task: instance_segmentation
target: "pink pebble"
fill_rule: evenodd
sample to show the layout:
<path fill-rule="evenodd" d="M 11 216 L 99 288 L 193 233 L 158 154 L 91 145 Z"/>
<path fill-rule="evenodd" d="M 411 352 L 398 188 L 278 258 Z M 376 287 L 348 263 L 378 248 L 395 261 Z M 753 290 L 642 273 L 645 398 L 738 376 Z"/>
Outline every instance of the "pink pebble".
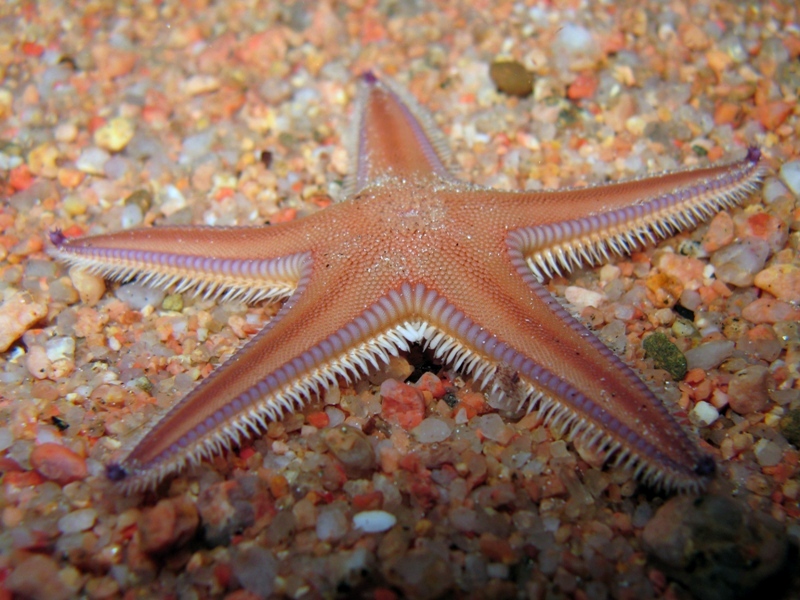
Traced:
<path fill-rule="evenodd" d="M 395 422 L 403 428 L 407 430 L 413 429 L 423 421 L 425 409 L 424 398 L 420 390 L 412 386 L 390 378 L 381 384 L 380 392 L 382 399 L 382 415 L 386 420 Z"/>
<path fill-rule="evenodd" d="M 88 475 L 88 471 L 85 459 L 66 447 L 55 443 L 44 443 L 34 448 L 30 457 L 31 465 L 44 477 L 64 485 L 71 482 L 83 479 Z"/>
<path fill-rule="evenodd" d="M 435 399 L 440 399 L 445 395 L 446 391 L 445 387 L 441 379 L 432 373 L 426 371 L 416 383 L 416 387 L 421 391 L 429 391 Z"/>

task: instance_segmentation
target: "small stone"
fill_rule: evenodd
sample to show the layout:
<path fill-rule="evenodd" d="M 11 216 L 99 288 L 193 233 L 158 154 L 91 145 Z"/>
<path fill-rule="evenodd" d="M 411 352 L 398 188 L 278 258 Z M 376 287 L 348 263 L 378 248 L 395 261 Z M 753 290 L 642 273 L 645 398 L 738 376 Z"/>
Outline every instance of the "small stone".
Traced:
<path fill-rule="evenodd" d="M 91 48 L 92 56 L 99 71 L 102 77 L 109 79 L 126 75 L 131 72 L 137 61 L 138 57 L 137 53 L 105 44 L 97 44 Z"/>
<path fill-rule="evenodd" d="M 763 268 L 770 251 L 766 241 L 755 238 L 747 238 L 741 242 L 728 245 L 713 254 L 710 262 L 715 266 L 715 276 L 724 282 L 740 287 L 746 287 L 752 285 L 755 275 Z"/>
<path fill-rule="evenodd" d="M 417 426 L 411 432 L 420 443 L 430 444 L 442 442 L 450 436 L 452 429 L 447 423 L 437 418 L 431 417 L 425 419 Z"/>
<path fill-rule="evenodd" d="M 528 71 L 522 64 L 516 61 L 505 59 L 498 59 L 493 62 L 490 67 L 490 78 L 500 92 L 511 95 L 522 97 L 530 95 L 533 89 L 533 74 Z"/>
<path fill-rule="evenodd" d="M 362 530 L 367 533 L 378 533 L 387 531 L 395 525 L 397 520 L 394 515 L 382 510 L 372 510 L 358 513 L 353 517 L 353 528 Z"/>
<path fill-rule="evenodd" d="M 730 407 L 739 414 L 746 414 L 763 411 L 769 403 L 768 387 L 775 387 L 768 368 L 760 365 L 752 365 L 735 373 L 728 386 L 728 399 Z"/>
<path fill-rule="evenodd" d="M 703 239 L 703 247 L 707 252 L 712 253 L 729 244 L 734 240 L 735 228 L 732 217 L 728 211 L 724 211 L 719 213 L 713 218 Z"/>
<path fill-rule="evenodd" d="M 197 509 L 191 501 L 183 497 L 178 497 L 161 500 L 153 507 L 142 512 L 138 521 L 138 528 L 140 533 L 142 551 L 149 553 L 159 553 L 183 544 L 193 537 L 199 524 L 199 518 Z"/>
<path fill-rule="evenodd" d="M 3 582 L 3 588 L 18 597 L 33 600 L 68 600 L 77 591 L 70 588 L 60 577 L 58 565 L 51 557 L 39 554 L 33 554 L 19 563 Z"/>
<path fill-rule="evenodd" d="M 756 212 L 743 219 L 738 217 L 736 220 L 736 235 L 740 238 L 756 238 L 764 241 L 772 253 L 780 251 L 785 245 L 788 238 L 788 226 L 783 220 L 773 215 L 763 212 Z"/>
<path fill-rule="evenodd" d="M 754 284 L 758 287 L 768 292 L 780 300 L 797 304 L 800 303 L 800 267 L 792 264 L 776 264 L 761 271 L 757 274 L 754 280 Z"/>
<path fill-rule="evenodd" d="M 697 427 L 706 427 L 714 423 L 719 417 L 719 411 L 712 405 L 704 401 L 699 401 L 695 405 L 689 413 L 690 422 Z"/>
<path fill-rule="evenodd" d="M 389 378 L 380 385 L 380 393 L 382 400 L 382 415 L 384 419 L 397 424 L 404 429 L 409 430 L 419 425 L 424 418 L 425 406 L 424 398 L 420 390 L 412 386 Z"/>
<path fill-rule="evenodd" d="M 341 503 L 335 503 L 332 505 L 324 506 L 319 510 L 316 521 L 315 528 L 317 538 L 321 541 L 334 542 L 339 540 L 347 533 L 349 525 L 348 519 L 342 509 Z"/>
<path fill-rule="evenodd" d="M 161 308 L 166 311 L 172 311 L 179 312 L 183 310 L 184 305 L 183 298 L 181 294 L 168 294 L 164 299 L 161 305 Z"/>
<path fill-rule="evenodd" d="M 598 308 L 605 298 L 604 294 L 576 286 L 568 286 L 565 290 L 565 297 L 568 302 L 579 309 L 590 307 Z"/>
<path fill-rule="evenodd" d="M 105 280 L 100 276 L 90 273 L 86 270 L 78 266 L 72 266 L 69 271 L 69 276 L 72 283 L 79 295 L 81 302 L 89 306 L 94 306 L 99 302 L 106 290 Z"/>
<path fill-rule="evenodd" d="M 111 120 L 96 130 L 93 137 L 94 142 L 98 147 L 111 152 L 118 152 L 125 148 L 135 134 L 135 129 L 133 123 L 129 120 L 123 117 L 118 117 Z"/>
<path fill-rule="evenodd" d="M 214 484 L 202 491 L 197 500 L 197 509 L 201 518 L 204 540 L 211 546 L 225 546 L 230 544 L 232 537 L 255 523 L 255 512 L 252 502 L 243 496 L 243 490 L 237 481 L 222 481 Z"/>
<path fill-rule="evenodd" d="M 348 476 L 361 476 L 374 470 L 376 463 L 375 452 L 367 436 L 357 428 L 345 425 L 334 428 L 329 428 L 323 432 L 323 439 L 330 450 L 342 464 Z"/>
<path fill-rule="evenodd" d="M 780 463 L 783 453 L 776 443 L 770 440 L 764 439 L 760 439 L 753 447 L 753 451 L 757 461 L 761 467 L 773 467 Z"/>
<path fill-rule="evenodd" d="M 45 443 L 35 447 L 31 453 L 30 460 L 32 467 L 47 479 L 54 481 L 62 485 L 83 479 L 89 474 L 85 459 L 66 447 L 55 443 Z"/>
<path fill-rule="evenodd" d="M 46 350 L 41 344 L 35 344 L 29 346 L 27 354 L 25 358 L 25 365 L 32 376 L 37 379 L 46 379 L 51 370 L 52 362 L 48 359 Z"/>
<path fill-rule="evenodd" d="M 757 590 L 762 582 L 785 568 L 789 553 L 789 544 L 781 526 L 768 516 L 754 511 L 727 497 L 707 495 L 702 497 L 679 496 L 666 502 L 644 528 L 642 540 L 645 549 L 659 567 L 668 575 L 683 583 L 696 597 L 720 599 L 742 598 Z"/>
<path fill-rule="evenodd" d="M 163 301 L 166 294 L 163 290 L 149 287 L 134 282 L 120 286 L 115 292 L 115 296 L 120 300 L 126 303 L 134 310 L 142 310 L 148 306 L 159 306 Z"/>
<path fill-rule="evenodd" d="M 796 321 L 800 320 L 800 308 L 792 306 L 791 304 L 775 299 L 762 297 L 747 305 L 742 311 L 742 316 L 748 321 L 754 324 L 767 323 L 773 324 L 785 321 Z"/>
<path fill-rule="evenodd" d="M 786 120 L 793 110 L 794 104 L 781 101 L 773 101 L 757 106 L 752 113 L 752 116 L 762 124 L 764 128 L 770 131 L 774 131 Z"/>
<path fill-rule="evenodd" d="M 733 352 L 735 346 L 734 342 L 726 340 L 716 340 L 703 343 L 696 347 L 691 349 L 684 353 L 687 363 L 687 369 L 693 369 L 698 368 L 707 371 L 717 366 L 730 357 Z"/>
<path fill-rule="evenodd" d="M 800 198 L 800 160 L 795 160 L 784 163 L 780 168 L 779 173 L 780 178 L 792 192 L 796 197 Z"/>
<path fill-rule="evenodd" d="M 800 448 L 800 409 L 794 409 L 787 412 L 787 414 L 780 420 L 780 428 L 781 432 L 788 442 L 795 446 L 796 448 Z"/>
<path fill-rule="evenodd" d="M 49 178 L 55 178 L 58 173 L 58 166 L 56 162 L 61 155 L 58 149 L 53 143 L 47 142 L 34 147 L 28 155 L 28 165 L 32 174 Z"/>
<path fill-rule="evenodd" d="M 654 333 L 643 340 L 643 347 L 647 356 L 653 359 L 655 366 L 668 372 L 675 381 L 680 381 L 685 377 L 687 370 L 687 359 L 677 346 L 671 342 L 667 336 L 661 333 Z"/>
<path fill-rule="evenodd" d="M 475 422 L 478 429 L 482 435 L 488 439 L 495 441 L 502 445 L 507 445 L 514 435 L 514 429 L 508 426 L 499 414 L 495 413 L 491 413 L 476 417 Z"/>
<path fill-rule="evenodd" d="M 0 305 L 0 352 L 4 352 L 32 326 L 47 314 L 47 308 L 46 304 L 34 301 L 30 295 L 24 292 L 17 292 Z"/>
<path fill-rule="evenodd" d="M 55 140 L 61 143 L 70 143 L 76 140 L 78 133 L 78 126 L 74 123 L 69 122 L 67 123 L 61 123 L 57 125 L 54 131 L 54 136 Z"/>
<path fill-rule="evenodd" d="M 101 148 L 95 147 L 91 147 L 84 149 L 75 164 L 78 170 L 91 175 L 104 176 L 105 172 L 104 169 L 105 165 L 110 158 L 110 154 Z"/>
<path fill-rule="evenodd" d="M 241 586 L 259 598 L 266 598 L 271 597 L 275 588 L 275 582 L 278 575 L 279 563 L 272 552 L 255 544 L 242 544 L 233 548 L 230 563 L 233 569 L 233 573 Z"/>
<path fill-rule="evenodd" d="M 221 81 L 219 78 L 212 75 L 205 75 L 201 74 L 191 76 L 183 82 L 182 88 L 185 94 L 192 96 L 213 92 L 221 88 Z"/>
<path fill-rule="evenodd" d="M 70 194 L 63 200 L 63 207 L 69 216 L 79 216 L 85 214 L 88 207 L 84 198 L 77 194 Z"/>
<path fill-rule="evenodd" d="M 97 511 L 93 508 L 85 508 L 73 511 L 65 515 L 59 519 L 58 524 L 59 531 L 63 534 L 68 534 L 81 532 L 89 529 L 94 526 L 97 518 Z"/>

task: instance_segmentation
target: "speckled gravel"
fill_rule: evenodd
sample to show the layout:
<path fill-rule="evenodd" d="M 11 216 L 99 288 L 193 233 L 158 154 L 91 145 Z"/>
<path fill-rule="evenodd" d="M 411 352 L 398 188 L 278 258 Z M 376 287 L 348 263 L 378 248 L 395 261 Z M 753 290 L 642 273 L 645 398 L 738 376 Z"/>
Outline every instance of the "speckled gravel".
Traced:
<path fill-rule="evenodd" d="M 707 496 L 721 509 L 707 511 L 715 533 L 795 572 L 784 587 L 766 588 L 764 568 L 726 572 L 727 598 L 753 584 L 783 599 L 800 589 L 796 559 L 778 549 L 800 542 L 800 458 L 796 434 L 800 401 L 800 125 L 800 10 L 795 2 L 488 3 L 481 12 L 469 3 L 250 3 L 171 2 L 79 7 L 56 2 L 12 3 L 0 9 L 0 350 L 0 598 L 332 598 L 676 598 L 694 584 L 676 535 L 651 536 L 696 527 L 694 511 L 674 510 L 677 502 L 638 485 L 628 472 L 605 468 L 590 451 L 559 439 L 534 417 L 502 414 L 474 385 L 415 351 L 353 386 L 335 390 L 239 449 L 164 483 L 154 494 L 122 495 L 103 478 L 104 464 L 274 315 L 276 306 L 223 304 L 95 280 L 53 263 L 44 251 L 55 228 L 68 237 L 148 225 L 276 223 L 312 214 L 341 196 L 349 161 L 343 139 L 359 73 L 370 68 L 395 78 L 433 112 L 452 148 L 456 171 L 469 181 L 503 189 L 539 189 L 592 183 L 732 159 L 756 143 L 769 170 L 764 187 L 737 210 L 622 260 L 548 283 L 597 333 L 696 427 L 721 469 Z M 652 333 L 664 334 L 670 351 L 686 357 L 685 375 L 677 382 L 641 346 Z M 509 63 L 526 81 L 492 81 L 490 66 Z"/>

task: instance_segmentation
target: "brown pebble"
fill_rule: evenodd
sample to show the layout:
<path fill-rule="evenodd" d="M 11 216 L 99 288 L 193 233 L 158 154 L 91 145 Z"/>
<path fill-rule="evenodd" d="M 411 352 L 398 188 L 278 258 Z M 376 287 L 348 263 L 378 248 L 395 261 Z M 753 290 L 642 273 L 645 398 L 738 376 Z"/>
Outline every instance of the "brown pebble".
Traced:
<path fill-rule="evenodd" d="M 760 365 L 752 365 L 737 372 L 730 381 L 728 389 L 729 406 L 738 414 L 747 414 L 764 410 L 769 402 L 768 388 L 772 382 L 768 368 Z"/>
<path fill-rule="evenodd" d="M 83 479 L 89 475 L 85 459 L 66 447 L 55 443 L 44 443 L 34 448 L 30 457 L 30 462 L 34 469 L 47 479 L 54 481 L 63 485 Z"/>
<path fill-rule="evenodd" d="M 199 524 L 198 512 L 194 504 L 183 496 L 177 498 L 163 499 L 155 506 L 143 512 L 140 517 L 138 523 L 142 550 L 147 553 L 160 553 L 173 547 L 181 545 L 193 537 Z"/>
<path fill-rule="evenodd" d="M 533 74 L 528 71 L 522 64 L 516 61 L 500 59 L 494 61 L 490 67 L 490 76 L 493 82 L 499 91 L 510 95 L 522 97 L 530 95 L 533 89 Z"/>
<path fill-rule="evenodd" d="M 69 275 L 73 286 L 77 290 L 82 302 L 89 306 L 94 306 L 102 297 L 106 289 L 105 281 L 101 276 L 90 273 L 81 267 L 73 266 L 69 271 Z"/>
<path fill-rule="evenodd" d="M 35 554 L 20 562 L 5 580 L 2 587 L 13 594 L 15 598 L 23 598 L 31 600 L 69 600 L 77 590 L 71 590 L 59 576 L 59 565 L 49 556 Z"/>
<path fill-rule="evenodd" d="M 777 264 L 764 269 L 755 276 L 754 283 L 756 286 L 768 292 L 781 300 L 794 303 L 800 303 L 800 267 L 790 264 Z"/>
<path fill-rule="evenodd" d="M 330 450 L 342 464 L 349 477 L 359 476 L 374 469 L 376 461 L 375 454 L 368 437 L 357 428 L 345 425 L 325 430 L 323 439 Z"/>
<path fill-rule="evenodd" d="M 0 352 L 4 352 L 31 326 L 47 314 L 47 305 L 33 300 L 31 296 L 23 291 L 13 295 L 0 306 Z"/>

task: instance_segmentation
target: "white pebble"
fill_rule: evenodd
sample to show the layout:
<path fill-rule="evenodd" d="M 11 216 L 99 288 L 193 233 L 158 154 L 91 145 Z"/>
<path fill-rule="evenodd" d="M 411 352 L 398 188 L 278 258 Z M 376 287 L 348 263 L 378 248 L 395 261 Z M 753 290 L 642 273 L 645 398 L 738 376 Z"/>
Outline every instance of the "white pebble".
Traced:
<path fill-rule="evenodd" d="M 75 341 L 73 338 L 65 337 L 55 337 L 46 341 L 45 345 L 47 357 L 52 362 L 63 359 L 67 359 L 71 360 L 74 358 L 75 346 Z"/>
<path fill-rule="evenodd" d="M 320 541 L 335 541 L 341 539 L 347 532 L 348 528 L 347 517 L 336 505 L 323 507 L 319 512 L 316 523 L 316 532 L 317 536 Z"/>
<path fill-rule="evenodd" d="M 392 528 L 396 523 L 396 518 L 393 514 L 380 510 L 370 510 L 361 512 L 353 516 L 353 527 L 368 533 L 377 533 L 386 531 Z"/>
<path fill-rule="evenodd" d="M 585 308 L 589 306 L 597 308 L 604 298 L 603 294 L 580 287 L 576 286 L 568 286 L 565 291 L 565 298 L 569 303 L 578 308 Z"/>
<path fill-rule="evenodd" d="M 697 368 L 708 370 L 717 366 L 731 356 L 735 346 L 734 342 L 726 340 L 717 340 L 708 342 L 702 344 L 685 352 L 685 356 L 687 360 L 687 365 L 689 369 Z"/>
<path fill-rule="evenodd" d="M 719 412 L 714 406 L 704 401 L 699 401 L 689 413 L 689 419 L 695 426 L 702 427 L 708 426 L 715 422 L 719 417 Z"/>
<path fill-rule="evenodd" d="M 800 160 L 795 160 L 783 164 L 779 170 L 780 177 L 787 186 L 794 194 L 795 196 L 800 197 Z"/>
<path fill-rule="evenodd" d="M 126 303 L 134 310 L 141 310 L 148 306 L 160 306 L 165 295 L 165 291 L 148 287 L 135 283 L 131 283 L 120 286 L 116 291 L 115 295 L 118 299 Z"/>
<path fill-rule="evenodd" d="M 447 423 L 440 419 L 431 417 L 425 419 L 416 427 L 412 431 L 412 433 L 420 443 L 424 443 L 428 444 L 442 442 L 450 436 L 451 432 L 451 428 Z"/>
<path fill-rule="evenodd" d="M 97 511 L 93 508 L 86 508 L 73 511 L 65 515 L 59 519 L 58 524 L 59 531 L 64 534 L 76 533 L 88 530 L 94 525 L 97 517 Z"/>
<path fill-rule="evenodd" d="M 4 451 L 11 446 L 14 440 L 10 430 L 7 428 L 0 428 L 0 452 Z"/>
<path fill-rule="evenodd" d="M 93 175 L 105 175 L 104 168 L 106 163 L 110 158 L 110 154 L 101 148 L 93 147 L 89 147 L 83 151 L 76 162 L 76 167 L 81 171 Z"/>

